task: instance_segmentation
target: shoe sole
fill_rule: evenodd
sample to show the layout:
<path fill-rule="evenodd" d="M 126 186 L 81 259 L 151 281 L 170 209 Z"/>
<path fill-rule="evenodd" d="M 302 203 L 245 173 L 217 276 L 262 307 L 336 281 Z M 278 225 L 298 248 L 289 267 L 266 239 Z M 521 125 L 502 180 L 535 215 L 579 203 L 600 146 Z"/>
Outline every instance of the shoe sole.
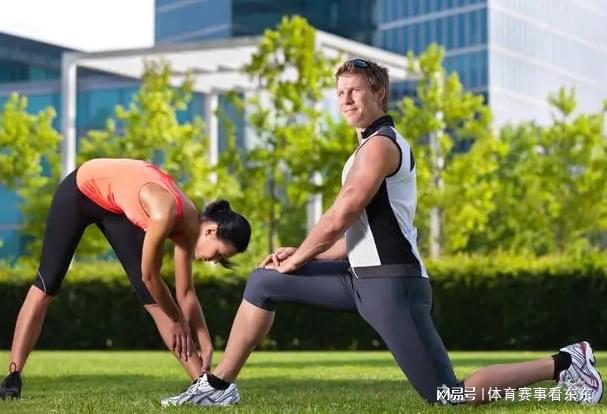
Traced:
<path fill-rule="evenodd" d="M 592 403 L 592 405 L 600 403 L 603 397 L 604 391 L 603 382 L 602 377 L 600 373 L 596 368 L 596 359 L 593 352 L 592 348 L 588 342 L 584 342 L 586 349 L 586 360 L 589 365 L 589 369 L 592 374 L 599 378 L 599 388 L 600 396 L 596 403 Z"/>
<path fill-rule="evenodd" d="M 5 391 L 0 394 L 0 398 L 2 398 L 2 400 L 6 400 L 6 398 L 12 399 L 14 400 L 19 399 L 21 398 L 21 394 L 20 391 Z"/>

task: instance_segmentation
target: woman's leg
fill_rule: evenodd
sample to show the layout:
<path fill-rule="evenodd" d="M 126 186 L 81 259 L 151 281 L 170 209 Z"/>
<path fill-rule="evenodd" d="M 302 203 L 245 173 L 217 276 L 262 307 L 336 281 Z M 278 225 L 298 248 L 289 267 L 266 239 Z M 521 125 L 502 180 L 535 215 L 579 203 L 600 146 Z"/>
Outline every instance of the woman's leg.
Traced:
<path fill-rule="evenodd" d="M 12 341 L 9 369 L 13 366 L 18 371 L 22 371 L 28 357 L 40 335 L 47 308 L 53 298 L 58 292 L 78 244 L 86 227 L 91 221 L 82 210 L 83 199 L 76 186 L 76 172 L 74 171 L 63 180 L 55 193 L 47 218 L 39 268 L 34 285 L 30 289 L 19 312 Z"/>
<path fill-rule="evenodd" d="M 48 306 L 54 298 L 33 285 L 29 290 L 18 314 L 11 347 L 10 359 L 9 370 L 22 371 L 27 359 L 39 337 L 45 317 Z"/>
<path fill-rule="evenodd" d="M 168 349 L 172 351 L 172 336 L 171 332 L 172 322 L 168 316 L 155 304 L 154 300 L 142 280 L 141 265 L 143 242 L 145 235 L 144 231 L 132 223 L 124 216 L 106 212 L 104 218 L 97 224 L 106 237 L 124 268 L 139 300 L 144 306 L 147 312 L 152 316 L 160 335 Z M 191 379 L 198 378 L 202 373 L 202 361 L 198 353 L 193 353 L 192 357 L 185 361 L 177 358 Z M 194 351 L 195 347 L 191 342 L 190 346 Z"/>
<path fill-rule="evenodd" d="M 172 341 L 173 337 L 171 329 L 173 323 L 167 315 L 162 311 L 158 305 L 154 304 L 149 304 L 144 306 L 146 310 L 151 315 L 162 338 L 165 344 L 170 351 L 172 350 Z M 177 359 L 190 377 L 193 380 L 203 374 L 202 369 L 202 365 L 203 361 L 197 352 L 193 352 L 191 357 L 190 357 L 185 361 L 177 357 Z M 189 347 L 194 350 L 195 346 L 192 342 Z"/>

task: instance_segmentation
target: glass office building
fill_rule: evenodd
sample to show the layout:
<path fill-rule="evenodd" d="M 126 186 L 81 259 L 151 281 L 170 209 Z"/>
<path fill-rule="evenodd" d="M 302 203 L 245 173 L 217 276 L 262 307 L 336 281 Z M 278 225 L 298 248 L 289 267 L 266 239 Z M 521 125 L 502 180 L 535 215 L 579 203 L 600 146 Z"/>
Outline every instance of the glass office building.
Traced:
<path fill-rule="evenodd" d="M 548 122 L 551 118 L 547 97 L 561 86 L 575 87 L 580 111 L 597 111 L 607 96 L 607 4 L 599 0 L 507 0 L 377 0 L 378 27 L 374 45 L 399 53 L 412 50 L 417 54 L 434 42 L 446 47 L 445 67 L 450 71 L 457 71 L 466 89 L 484 94 L 493 110 L 496 125 L 523 120 Z"/>
<path fill-rule="evenodd" d="M 448 71 L 456 71 L 467 89 L 484 95 L 492 108 L 497 125 L 530 119 L 542 122 L 551 120 L 546 97 L 561 86 L 575 86 L 581 111 L 596 111 L 607 96 L 607 5 L 601 0 L 254 0 L 155 0 L 155 39 L 157 44 L 191 42 L 208 39 L 258 35 L 277 24 L 284 15 L 300 14 L 318 29 L 403 54 L 410 50 L 419 54 L 433 41 L 446 47 L 445 65 Z M 61 56 L 66 48 L 0 33 L 0 102 L 2 106 L 13 91 L 29 96 L 29 111 L 36 112 L 50 105 L 56 109 L 55 128 L 60 129 L 61 110 L 60 85 Z M 117 104 L 127 105 L 138 88 L 138 82 L 80 68 L 78 72 L 77 131 L 79 137 L 91 129 L 102 128 Z M 18 196 L 0 187 L 0 238 L 5 244 L 0 250 L 0 259 L 20 252 Z M 179 115 L 185 120 L 203 112 L 204 96 L 197 94 L 188 110 Z M 412 92 L 412 85 L 396 85 L 396 97 Z"/>
<path fill-rule="evenodd" d="M 321 30 L 339 35 L 363 43 L 372 44 L 376 29 L 375 0 L 211 0 L 155 0 L 155 40 L 157 44 L 201 40 L 205 39 L 257 35 L 262 34 L 265 29 L 275 27 L 285 15 L 300 15 L 306 18 L 312 25 Z"/>

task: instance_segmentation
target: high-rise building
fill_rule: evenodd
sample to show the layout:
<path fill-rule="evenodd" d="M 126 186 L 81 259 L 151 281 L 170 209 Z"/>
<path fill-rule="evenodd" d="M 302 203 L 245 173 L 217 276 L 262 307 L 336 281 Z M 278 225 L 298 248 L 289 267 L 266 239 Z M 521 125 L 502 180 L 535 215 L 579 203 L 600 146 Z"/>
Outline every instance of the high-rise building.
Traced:
<path fill-rule="evenodd" d="M 597 111 L 607 96 L 607 3 L 597 0 L 378 0 L 377 7 L 378 24 L 375 45 L 401 54 L 409 50 L 419 53 L 432 43 L 438 43 L 446 48 L 445 68 L 450 71 L 457 71 L 466 89 L 484 94 L 493 110 L 496 125 L 524 120 L 547 122 L 551 119 L 547 96 L 563 86 L 576 88 L 580 112 Z"/>
<path fill-rule="evenodd" d="M 157 44 L 193 41 L 204 39 L 259 35 L 266 29 L 275 27 L 285 15 L 299 15 L 304 17 L 318 29 L 367 44 L 372 44 L 376 28 L 375 8 L 376 0 L 211 0 L 155 0 L 155 40 Z"/>
<path fill-rule="evenodd" d="M 456 71 L 467 89 L 484 95 L 492 109 L 497 125 L 529 119 L 544 122 L 551 120 L 547 96 L 562 86 L 575 87 L 580 111 L 596 111 L 607 97 L 607 4 L 602 0 L 155 0 L 155 40 L 157 44 L 194 42 L 207 39 L 257 35 L 277 24 L 284 15 L 301 15 L 318 29 L 401 54 L 411 50 L 417 55 L 433 42 L 446 48 L 445 65 L 448 71 Z M 61 56 L 67 48 L 0 33 L 0 106 L 15 91 L 27 96 L 31 113 L 52 105 L 57 113 L 55 127 L 59 130 L 61 115 L 61 93 L 60 86 Z M 116 104 L 127 105 L 138 88 L 138 81 L 79 68 L 76 123 L 78 137 L 92 129 L 103 128 L 106 118 L 113 113 Z M 0 250 L 0 258 L 19 253 L 20 238 L 16 230 L 21 220 L 15 193 L 0 187 L 0 238 L 4 243 Z M 198 94 L 182 117 L 187 120 L 203 111 L 204 96 Z M 411 85 L 401 84 L 400 93 L 411 93 Z"/>

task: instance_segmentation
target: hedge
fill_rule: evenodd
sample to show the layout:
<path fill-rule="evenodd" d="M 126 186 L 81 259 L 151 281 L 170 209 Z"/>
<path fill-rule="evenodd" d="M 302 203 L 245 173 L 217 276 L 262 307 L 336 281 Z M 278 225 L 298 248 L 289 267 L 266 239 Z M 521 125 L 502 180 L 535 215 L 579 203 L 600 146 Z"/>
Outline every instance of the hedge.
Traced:
<path fill-rule="evenodd" d="M 597 348 L 607 348 L 607 260 L 603 255 L 574 260 L 566 258 L 515 258 L 501 256 L 497 257 L 454 257 L 428 264 L 434 295 L 433 318 L 447 348 L 452 350 L 475 349 L 552 349 L 580 339 L 587 339 Z M 120 266 L 114 263 L 74 264 L 58 297 L 50 307 L 38 348 L 83 349 L 159 349 L 163 347 L 151 319 L 139 304 Z M 261 347 L 268 349 L 384 349 L 383 343 L 357 314 L 332 313 L 297 305 L 279 305 L 273 330 Z M 196 287 L 217 350 L 223 348 L 246 281 L 246 275 L 202 276 L 216 271 L 208 266 L 195 266 Z M 35 272 L 29 267 L 5 267 L 0 267 L 0 346 L 5 349 L 9 347 L 17 313 Z"/>

